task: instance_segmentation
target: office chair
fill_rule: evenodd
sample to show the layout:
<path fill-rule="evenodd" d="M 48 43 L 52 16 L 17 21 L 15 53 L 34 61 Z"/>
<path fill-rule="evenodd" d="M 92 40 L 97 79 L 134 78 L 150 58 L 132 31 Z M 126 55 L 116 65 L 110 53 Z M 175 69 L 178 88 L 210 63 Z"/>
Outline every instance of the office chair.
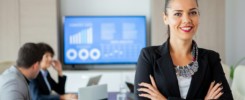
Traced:
<path fill-rule="evenodd" d="M 245 67 L 244 65 L 240 65 L 236 67 L 234 72 L 234 76 L 231 88 L 234 99 L 235 100 L 245 100 Z"/>

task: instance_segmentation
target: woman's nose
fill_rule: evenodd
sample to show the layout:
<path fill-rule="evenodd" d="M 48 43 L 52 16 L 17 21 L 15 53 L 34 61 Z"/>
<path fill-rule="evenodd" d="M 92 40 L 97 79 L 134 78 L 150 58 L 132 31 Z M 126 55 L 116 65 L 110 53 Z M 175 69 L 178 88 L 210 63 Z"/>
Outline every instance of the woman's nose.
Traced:
<path fill-rule="evenodd" d="M 189 15 L 188 14 L 184 14 L 184 16 L 182 18 L 182 22 L 186 24 L 187 24 L 191 23 L 191 19 Z"/>
<path fill-rule="evenodd" d="M 52 64 L 53 61 L 52 58 L 49 58 L 49 60 Z"/>

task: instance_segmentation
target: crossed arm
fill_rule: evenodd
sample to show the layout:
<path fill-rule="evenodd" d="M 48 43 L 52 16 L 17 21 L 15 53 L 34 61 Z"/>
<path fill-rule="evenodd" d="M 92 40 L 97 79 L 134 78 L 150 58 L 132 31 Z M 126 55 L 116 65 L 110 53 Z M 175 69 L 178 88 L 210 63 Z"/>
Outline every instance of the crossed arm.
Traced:
<path fill-rule="evenodd" d="M 151 82 L 151 84 L 143 82 L 142 82 L 139 84 L 138 85 L 142 88 L 138 88 L 137 90 L 142 92 L 146 92 L 138 95 L 141 97 L 143 97 L 153 100 L 167 100 L 167 98 L 158 91 L 154 78 L 150 75 L 149 77 Z M 209 89 L 205 97 L 205 100 L 215 99 L 219 99 L 219 97 L 223 94 L 221 90 L 222 90 L 222 83 L 215 83 L 215 81 L 213 81 L 210 85 Z"/>

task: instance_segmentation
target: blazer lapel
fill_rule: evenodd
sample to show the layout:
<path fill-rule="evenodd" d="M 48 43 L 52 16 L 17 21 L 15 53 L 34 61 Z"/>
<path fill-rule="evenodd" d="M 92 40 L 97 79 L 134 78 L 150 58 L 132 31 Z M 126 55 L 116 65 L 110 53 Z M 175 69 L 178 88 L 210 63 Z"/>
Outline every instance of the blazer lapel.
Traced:
<path fill-rule="evenodd" d="M 198 53 L 199 55 L 198 59 L 198 63 L 199 67 L 198 70 L 192 77 L 191 83 L 188 91 L 187 98 L 187 99 L 190 98 L 194 98 L 201 85 L 204 80 L 204 75 L 206 71 L 207 66 L 206 68 L 207 65 L 208 67 L 207 63 L 208 64 L 207 60 L 205 60 L 203 56 L 204 56 L 202 52 L 200 52 L 200 48 Z"/>
<path fill-rule="evenodd" d="M 163 87 L 166 88 L 167 88 L 167 90 L 169 94 L 168 94 L 169 96 L 180 97 L 180 95 L 178 83 L 176 75 L 173 64 L 169 51 L 169 45 L 168 41 L 163 44 L 163 45 L 158 48 L 159 51 L 158 51 L 161 56 L 158 60 L 157 58 L 157 65 L 163 78 L 166 83 L 167 87 Z"/>
<path fill-rule="evenodd" d="M 39 83 L 43 93 L 47 94 L 51 94 L 50 93 L 49 89 L 44 79 L 44 77 L 41 72 L 42 71 L 40 71 L 37 77 L 37 79 L 38 79 L 40 83 Z"/>

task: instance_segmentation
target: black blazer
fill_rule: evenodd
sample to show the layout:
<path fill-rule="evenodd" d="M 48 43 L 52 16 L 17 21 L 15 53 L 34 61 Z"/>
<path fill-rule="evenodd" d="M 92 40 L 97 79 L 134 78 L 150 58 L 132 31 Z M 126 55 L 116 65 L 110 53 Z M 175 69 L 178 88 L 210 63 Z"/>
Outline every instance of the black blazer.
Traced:
<path fill-rule="evenodd" d="M 48 87 L 45 82 L 45 81 L 41 72 L 40 71 L 36 79 L 30 81 L 30 92 L 32 100 L 60 100 L 60 99 L 59 95 L 51 95 L 51 91 L 49 91 Z M 51 77 L 49 73 L 48 72 L 47 79 L 50 85 L 51 89 L 52 90 L 53 90 L 59 94 L 60 94 L 60 95 L 65 93 L 65 88 L 66 76 L 58 77 L 58 83 L 55 82 Z"/>
<path fill-rule="evenodd" d="M 177 100 L 181 99 L 178 83 L 177 77 L 175 71 L 172 59 L 171 58 L 169 50 L 169 45 L 168 41 L 163 44 L 164 45 L 159 46 L 155 46 L 147 47 L 142 49 L 138 60 L 135 77 L 135 96 L 136 100 L 145 100 L 148 98 L 142 98 L 137 95 L 143 92 L 138 92 L 137 89 L 139 88 L 138 84 L 142 82 L 151 83 L 150 80 L 149 75 L 152 75 L 154 78 L 158 89 L 161 93 L 163 95 L 170 100 Z M 222 82 L 223 90 L 223 94 L 220 98 L 220 99 L 229 100 L 233 100 L 232 94 L 220 62 L 221 60 L 218 53 L 217 53 L 213 51 L 199 48 L 198 51 L 198 60 L 199 66 L 198 70 L 192 77 L 191 83 L 189 89 L 186 99 L 192 100 L 197 99 L 204 99 L 206 95 L 210 85 L 212 81 L 218 82 Z"/>

